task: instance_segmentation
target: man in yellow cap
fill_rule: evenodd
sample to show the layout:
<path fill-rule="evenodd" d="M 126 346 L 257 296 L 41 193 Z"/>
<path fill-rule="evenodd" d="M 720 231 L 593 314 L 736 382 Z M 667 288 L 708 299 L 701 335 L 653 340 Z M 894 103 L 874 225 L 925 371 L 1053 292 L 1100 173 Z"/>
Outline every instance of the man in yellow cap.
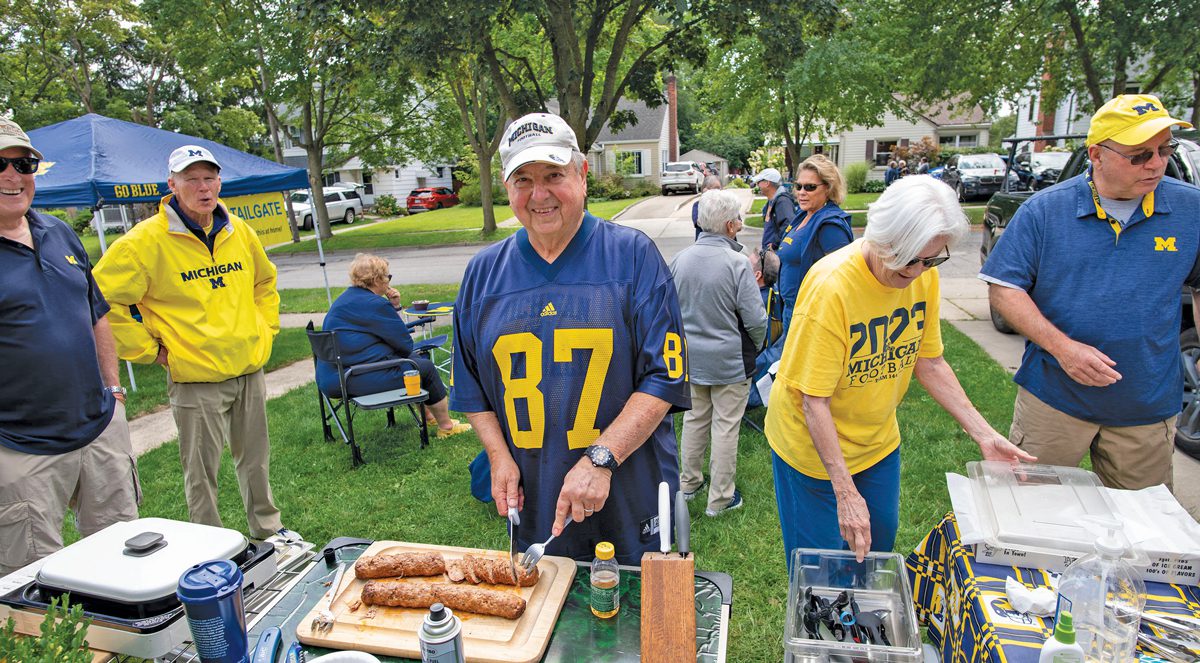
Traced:
<path fill-rule="evenodd" d="M 1036 194 L 1021 206 L 979 274 L 988 283 L 991 306 L 1028 339 L 1023 360 L 1014 380 L 1019 385 L 1010 440 L 1046 464 L 1076 466 L 1089 451 L 1094 469 L 1106 486 L 1133 490 L 1161 483 L 1171 486 L 1175 420 L 1181 408 L 1182 374 L 1178 348 L 1181 313 L 1178 301 L 1181 285 L 1200 286 L 1200 189 L 1164 175 L 1177 145 L 1170 130 L 1191 125 L 1171 117 L 1158 98 L 1148 95 L 1121 95 L 1106 103 L 1093 115 L 1087 139 L 1088 171 Z M 1200 298 L 1194 298 L 1194 311 L 1200 311 Z"/>

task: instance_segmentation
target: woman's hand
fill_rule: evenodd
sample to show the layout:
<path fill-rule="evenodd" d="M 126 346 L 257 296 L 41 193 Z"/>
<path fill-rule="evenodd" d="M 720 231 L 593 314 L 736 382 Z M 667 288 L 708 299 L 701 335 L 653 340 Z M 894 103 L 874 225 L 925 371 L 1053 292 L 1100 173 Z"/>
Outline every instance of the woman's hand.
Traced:
<path fill-rule="evenodd" d="M 835 489 L 837 504 L 837 510 L 840 533 L 855 554 L 857 561 L 862 562 L 869 550 L 871 545 L 870 514 L 866 502 L 852 484 L 849 488 L 842 490 Z"/>
<path fill-rule="evenodd" d="M 389 287 L 386 292 L 385 295 L 392 307 L 397 310 L 400 310 L 403 306 L 400 293 L 394 288 Z"/>
<path fill-rule="evenodd" d="M 1007 439 L 992 428 L 990 432 L 977 441 L 980 447 L 984 460 L 1004 461 L 1011 463 L 1025 462 L 1030 463 L 1035 463 L 1038 459 L 1014 445 Z"/>

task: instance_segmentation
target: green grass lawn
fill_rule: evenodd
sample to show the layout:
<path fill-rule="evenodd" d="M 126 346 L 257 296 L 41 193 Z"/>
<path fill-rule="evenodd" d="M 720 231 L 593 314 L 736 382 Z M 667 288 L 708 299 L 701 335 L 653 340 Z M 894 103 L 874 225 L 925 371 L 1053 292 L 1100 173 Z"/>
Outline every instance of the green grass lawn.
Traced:
<path fill-rule="evenodd" d="M 80 235 L 80 239 L 89 257 L 93 264 L 98 261 L 101 255 L 98 235 L 94 233 L 89 233 Z M 123 235 L 118 232 L 105 232 L 106 246 L 111 246 L 112 242 Z"/>
<path fill-rule="evenodd" d="M 346 446 L 323 441 L 314 391 L 311 384 L 270 402 L 268 410 L 272 439 L 272 487 L 286 524 L 319 545 L 339 535 L 497 549 L 507 546 L 504 524 L 493 508 L 470 497 L 467 465 L 481 447 L 473 433 L 432 443 L 425 451 L 418 450 L 418 434 L 411 424 L 387 430 L 383 412 L 362 412 L 355 427 L 368 464 L 352 471 Z M 774 497 L 768 444 L 762 436 L 743 426 L 739 450 L 738 485 L 745 497 L 745 507 L 715 519 L 703 516 L 704 500 L 691 502 L 692 542 L 699 568 L 731 573 L 735 587 L 728 660 L 741 662 L 778 661 L 781 657 L 787 587 L 783 550 Z M 896 550 L 905 554 L 951 509 L 943 474 L 948 471 L 963 472 L 966 461 L 979 459 L 977 447 L 915 382 L 898 414 L 903 438 L 901 520 Z M 947 358 L 981 411 L 1000 431 L 1007 431 L 1015 389 L 1006 373 L 969 339 L 948 325 L 943 325 Z M 187 520 L 177 445 L 172 442 L 138 459 L 145 499 L 140 515 Z M 227 454 L 219 478 L 221 515 L 227 526 L 245 531 L 246 524 L 232 465 Z M 761 422 L 762 410 L 750 415 Z"/>
<path fill-rule="evenodd" d="M 137 385 L 137 391 L 130 391 L 127 396 L 127 417 L 132 418 L 165 407 L 168 403 L 166 377 L 165 370 L 157 364 L 134 364 L 133 369 Z M 265 370 L 270 371 L 299 360 L 311 357 L 311 351 L 304 329 L 283 328 L 275 339 L 271 355 Z M 129 376 L 125 361 L 120 364 L 121 383 L 129 389 Z"/>
<path fill-rule="evenodd" d="M 324 251 L 349 250 L 363 250 L 410 246 L 439 246 L 498 241 L 514 233 L 517 228 L 498 228 L 494 235 L 482 236 L 483 214 L 482 207 L 459 206 L 411 215 L 380 222 L 361 229 L 340 233 L 323 243 Z M 641 199 L 633 199 L 591 203 L 588 209 L 601 218 L 608 218 Z M 271 248 L 269 254 L 312 252 L 317 251 L 315 238 Z M 511 217 L 512 213 L 507 205 L 492 206 L 498 224 Z"/>

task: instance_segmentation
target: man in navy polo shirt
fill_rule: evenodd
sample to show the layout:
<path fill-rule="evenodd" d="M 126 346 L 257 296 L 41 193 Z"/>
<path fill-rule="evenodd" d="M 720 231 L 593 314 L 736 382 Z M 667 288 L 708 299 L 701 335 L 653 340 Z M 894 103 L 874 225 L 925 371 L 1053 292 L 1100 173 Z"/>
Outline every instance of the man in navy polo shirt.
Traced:
<path fill-rule="evenodd" d="M 124 407 L 124 390 L 120 387 L 114 342 L 106 315 L 109 308 L 93 280 L 89 258 L 75 233 L 61 220 L 31 211 L 36 173 L 42 156 L 17 124 L 0 117 L 0 360 L 7 376 L 0 385 L 0 485 L 0 577 L 62 548 L 63 512 L 72 507 L 80 534 L 87 536 L 115 522 L 137 518 L 139 488 Z"/>
<path fill-rule="evenodd" d="M 1148 95 L 1120 95 L 1102 106 L 1092 118 L 1087 140 L 1089 171 L 1032 196 L 1017 212 L 979 275 L 988 282 L 991 305 L 1029 340 L 1015 380 L 1019 386 L 1010 440 L 1047 464 L 1074 466 L 1090 451 L 1094 469 L 1106 486 L 1131 490 L 1162 483 L 1171 486 L 1175 420 L 1181 408 L 1182 376 L 1178 346 L 1181 313 L 1178 301 L 1181 285 L 1200 286 L 1200 189 L 1163 175 L 1175 148 L 1170 128 L 1191 124 L 1171 118 L 1158 98 Z M 1200 311 L 1200 299 L 1193 294 L 1194 312 Z"/>

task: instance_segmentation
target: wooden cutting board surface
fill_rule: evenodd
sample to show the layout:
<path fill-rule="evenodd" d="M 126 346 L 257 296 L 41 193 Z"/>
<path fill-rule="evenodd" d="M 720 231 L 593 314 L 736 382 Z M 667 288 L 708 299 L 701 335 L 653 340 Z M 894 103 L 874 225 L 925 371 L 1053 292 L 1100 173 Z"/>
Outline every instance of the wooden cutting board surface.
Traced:
<path fill-rule="evenodd" d="M 519 619 L 511 620 L 500 617 L 454 612 L 462 621 L 463 650 L 468 663 L 525 663 L 539 660 L 546 647 L 573 580 L 576 569 L 574 561 L 565 557 L 544 556 L 538 565 L 540 577 L 536 586 L 517 588 L 512 586 L 479 584 L 484 588 L 517 593 L 527 601 L 526 610 Z M 355 578 L 352 565 L 344 574 L 332 605 L 335 621 L 333 629 L 319 634 L 310 631 L 310 624 L 319 611 L 319 606 L 305 616 L 297 628 L 297 637 L 302 643 L 333 649 L 352 649 L 374 653 L 420 659 L 418 632 L 428 609 L 420 609 L 362 605 L 352 612 L 351 604 L 360 598 L 365 581 Z M 508 560 L 506 552 L 390 541 L 377 541 L 364 552 L 362 556 L 417 552 L 438 552 L 448 560 L 461 559 L 464 553 Z M 448 579 L 444 576 L 406 578 L 397 582 L 433 583 L 449 583 Z"/>

